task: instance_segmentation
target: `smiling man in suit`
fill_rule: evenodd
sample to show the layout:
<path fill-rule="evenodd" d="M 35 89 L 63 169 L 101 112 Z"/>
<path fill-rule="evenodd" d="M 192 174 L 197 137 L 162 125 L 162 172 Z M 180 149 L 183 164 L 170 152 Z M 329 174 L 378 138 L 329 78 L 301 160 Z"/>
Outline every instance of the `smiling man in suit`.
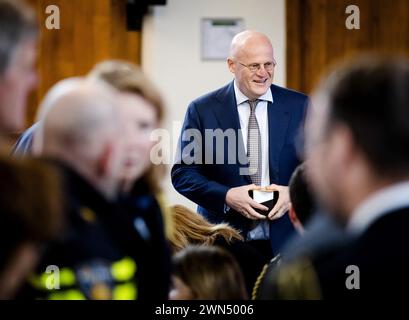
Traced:
<path fill-rule="evenodd" d="M 270 250 L 270 242 L 275 255 L 293 230 L 287 213 L 289 207 L 288 182 L 293 171 L 300 162 L 296 152 L 295 141 L 300 128 L 303 124 L 307 100 L 305 95 L 272 84 L 276 62 L 271 42 L 264 34 L 253 31 L 244 31 L 233 38 L 229 57 L 227 61 L 228 68 L 234 75 L 234 80 L 226 86 L 196 99 L 189 105 L 184 122 L 178 148 L 178 155 L 172 170 L 172 181 L 176 190 L 199 205 L 198 212 L 212 222 L 227 222 L 239 229 L 247 240 L 260 244 L 259 248 Z M 249 192 L 262 187 L 267 187 L 279 191 L 279 200 L 272 210 L 256 202 L 249 196 Z"/>

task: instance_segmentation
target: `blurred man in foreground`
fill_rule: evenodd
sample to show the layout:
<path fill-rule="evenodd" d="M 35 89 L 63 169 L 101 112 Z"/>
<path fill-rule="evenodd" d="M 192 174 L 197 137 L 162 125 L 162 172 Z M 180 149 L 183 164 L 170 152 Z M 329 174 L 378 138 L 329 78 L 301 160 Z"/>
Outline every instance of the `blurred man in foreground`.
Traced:
<path fill-rule="evenodd" d="M 372 298 L 397 297 L 409 283 L 408 270 L 409 253 L 407 249 L 409 218 L 409 60 L 400 58 L 389 58 L 365 57 L 336 70 L 323 83 L 314 96 L 307 122 L 306 132 L 307 170 L 316 193 L 322 205 L 349 233 L 351 240 L 346 244 L 312 256 L 308 256 L 281 267 L 274 277 L 275 289 L 270 298 L 292 299 L 325 298 Z"/>

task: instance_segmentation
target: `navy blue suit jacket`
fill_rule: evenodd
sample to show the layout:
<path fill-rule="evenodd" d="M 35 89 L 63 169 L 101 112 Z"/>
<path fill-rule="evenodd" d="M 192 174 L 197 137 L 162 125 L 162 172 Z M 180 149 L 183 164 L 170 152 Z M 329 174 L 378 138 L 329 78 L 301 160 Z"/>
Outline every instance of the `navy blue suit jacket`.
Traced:
<path fill-rule="evenodd" d="M 172 182 L 177 191 L 199 205 L 198 212 L 213 223 L 228 222 L 243 232 L 247 232 L 251 222 L 233 210 L 225 211 L 225 199 L 227 191 L 233 187 L 251 184 L 250 176 L 240 174 L 240 168 L 248 167 L 248 163 L 228 163 L 228 152 L 236 152 L 237 156 L 245 157 L 243 140 L 241 134 L 237 134 L 236 142 L 229 145 L 225 143 L 222 164 L 217 164 L 214 150 L 216 150 L 215 141 L 205 141 L 205 129 L 233 130 L 237 133 L 240 128 L 239 116 L 234 91 L 234 84 L 232 82 L 220 89 L 198 98 L 189 105 L 185 118 L 179 143 L 176 160 L 171 172 Z M 270 184 L 288 185 L 290 177 L 300 160 L 296 151 L 296 139 L 304 121 L 307 102 L 307 96 L 297 92 L 274 85 L 271 88 L 274 103 L 268 102 L 269 166 Z M 274 247 L 280 247 L 284 239 L 293 228 L 286 214 L 284 219 L 278 219 L 272 222 L 276 227 L 272 228 L 270 234 Z M 186 156 L 192 156 L 193 146 L 197 152 L 196 160 L 203 163 L 190 163 Z M 186 136 L 187 129 L 195 129 L 190 137 Z M 213 164 L 205 164 L 205 158 L 213 160 Z M 238 156 L 240 150 L 243 154 Z"/>

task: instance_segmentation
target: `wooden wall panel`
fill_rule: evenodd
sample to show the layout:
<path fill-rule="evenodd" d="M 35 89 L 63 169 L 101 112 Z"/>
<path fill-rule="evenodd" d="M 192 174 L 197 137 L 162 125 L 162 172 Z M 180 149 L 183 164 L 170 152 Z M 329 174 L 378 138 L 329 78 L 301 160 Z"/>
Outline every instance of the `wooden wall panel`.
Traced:
<path fill-rule="evenodd" d="M 32 95 L 29 102 L 27 125 L 32 123 L 38 105 L 44 95 L 51 86 L 63 78 L 86 74 L 92 67 L 96 63 L 106 59 L 124 59 L 139 64 L 141 53 L 140 47 L 141 41 L 141 32 L 126 31 L 126 0 L 27 0 L 37 11 L 38 20 L 41 27 L 39 45 L 38 70 L 40 83 L 37 89 Z M 48 30 L 45 26 L 45 22 L 48 15 L 45 11 L 48 5 L 57 5 L 60 10 L 60 16 L 61 30 Z"/>
<path fill-rule="evenodd" d="M 357 0 L 353 1 L 347 0 L 287 0 L 287 83 L 288 87 L 308 93 L 314 88 L 322 74 L 333 64 L 341 59 L 367 51 L 373 51 L 387 53 L 398 53 L 409 54 L 409 0 Z M 348 30 L 345 26 L 345 22 L 348 15 L 345 12 L 346 7 L 351 4 L 357 5 L 360 10 L 360 30 Z"/>

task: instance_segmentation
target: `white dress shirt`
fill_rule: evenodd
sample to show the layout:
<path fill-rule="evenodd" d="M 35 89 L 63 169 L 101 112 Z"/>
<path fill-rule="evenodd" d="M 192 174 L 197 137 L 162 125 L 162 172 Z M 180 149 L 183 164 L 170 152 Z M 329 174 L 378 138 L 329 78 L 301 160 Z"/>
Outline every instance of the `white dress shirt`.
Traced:
<path fill-rule="evenodd" d="M 274 102 L 270 88 L 265 94 L 260 97 L 255 112 L 261 136 L 261 151 L 262 157 L 261 180 L 261 187 L 270 186 L 269 169 L 269 151 L 268 119 L 268 114 L 267 112 L 268 102 Z M 239 115 L 240 125 L 242 132 L 245 153 L 247 154 L 247 145 L 248 125 L 250 113 L 250 109 L 248 101 L 250 99 L 244 95 L 239 89 L 234 81 L 234 88 L 238 111 Z"/>
<path fill-rule="evenodd" d="M 261 153 L 262 157 L 261 180 L 261 187 L 270 186 L 269 169 L 269 152 L 268 117 L 268 111 L 267 113 L 268 102 L 274 103 L 270 87 L 266 93 L 258 98 L 260 100 L 256 106 L 255 113 L 259 128 L 261 137 Z M 240 123 L 244 145 L 245 152 L 247 155 L 247 147 L 248 125 L 250 114 L 250 107 L 248 102 L 249 98 L 244 95 L 237 86 L 234 80 L 234 88 Z M 267 220 L 260 222 L 254 229 L 248 232 L 247 236 L 247 240 L 264 240 L 269 239 L 269 224 Z"/>
<path fill-rule="evenodd" d="M 370 225 L 383 216 L 391 212 L 402 208 L 409 207 L 409 181 L 407 181 L 384 188 L 378 191 L 362 202 L 354 211 L 347 225 L 347 231 L 348 231 L 354 234 L 362 234 Z"/>

